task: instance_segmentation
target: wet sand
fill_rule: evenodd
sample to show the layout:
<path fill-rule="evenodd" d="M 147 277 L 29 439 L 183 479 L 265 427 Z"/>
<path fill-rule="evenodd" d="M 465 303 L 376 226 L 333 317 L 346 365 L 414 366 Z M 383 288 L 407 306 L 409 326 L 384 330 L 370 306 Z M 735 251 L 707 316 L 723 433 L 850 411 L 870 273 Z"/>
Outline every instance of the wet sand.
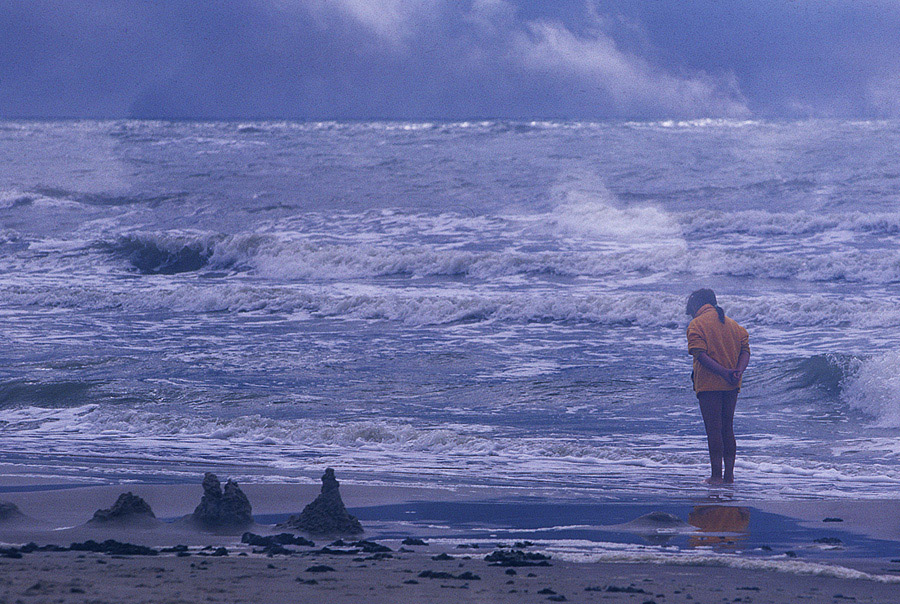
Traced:
<path fill-rule="evenodd" d="M 821 501 L 788 502 L 767 502 L 756 504 L 759 509 L 796 518 L 804 527 L 821 527 L 824 518 L 840 519 L 840 523 L 831 524 L 843 530 L 856 533 L 877 539 L 900 541 L 900 501 L 894 500 L 825 500 Z"/>

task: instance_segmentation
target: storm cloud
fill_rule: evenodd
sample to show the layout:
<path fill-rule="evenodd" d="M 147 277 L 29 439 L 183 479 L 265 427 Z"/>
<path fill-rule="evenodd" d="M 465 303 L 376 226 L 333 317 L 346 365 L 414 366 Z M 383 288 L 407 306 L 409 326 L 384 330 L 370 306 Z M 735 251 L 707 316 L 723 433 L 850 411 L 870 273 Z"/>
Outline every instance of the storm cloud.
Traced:
<path fill-rule="evenodd" d="M 398 119 L 549 118 L 568 119 L 704 117 L 900 116 L 900 53 L 895 39 L 900 27 L 900 5 L 885 1 L 720 1 L 462 0 L 88 0 L 8 0 L 0 6 L 0 118 L 49 117 L 212 119 Z"/>

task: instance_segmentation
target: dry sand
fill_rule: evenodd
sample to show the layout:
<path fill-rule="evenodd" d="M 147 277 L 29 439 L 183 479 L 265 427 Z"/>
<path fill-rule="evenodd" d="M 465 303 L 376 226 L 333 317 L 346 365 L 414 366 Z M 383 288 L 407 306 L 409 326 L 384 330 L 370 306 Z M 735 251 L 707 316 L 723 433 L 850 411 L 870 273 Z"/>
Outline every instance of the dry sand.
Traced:
<path fill-rule="evenodd" d="M 716 602 L 777 603 L 894 603 L 900 601 L 900 586 L 869 580 L 854 580 L 727 568 L 641 564 L 575 563 L 555 562 L 549 567 L 507 569 L 488 565 L 481 557 L 434 562 L 428 553 L 395 554 L 393 559 L 362 561 L 345 556 L 238 556 L 233 549 L 228 557 L 117 557 L 100 554 L 34 553 L 15 560 L 0 559 L 0 602 L 149 603 L 245 602 L 298 604 L 307 602 L 384 604 L 438 602 L 542 603 L 556 601 L 580 602 L 675 603 L 707 604 Z M 419 574 L 429 570 L 458 576 L 469 571 L 479 578 L 464 579 L 423 578 Z M 309 568 L 325 565 L 333 571 L 313 572 Z"/>

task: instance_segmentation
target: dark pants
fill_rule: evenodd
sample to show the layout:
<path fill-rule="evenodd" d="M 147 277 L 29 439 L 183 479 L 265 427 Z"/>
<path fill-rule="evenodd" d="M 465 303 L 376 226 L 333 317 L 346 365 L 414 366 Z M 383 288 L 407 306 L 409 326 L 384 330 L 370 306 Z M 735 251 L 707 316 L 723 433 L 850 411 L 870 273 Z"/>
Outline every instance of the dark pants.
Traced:
<path fill-rule="evenodd" d="M 738 393 L 738 390 L 722 391 L 700 392 L 697 394 L 707 435 L 711 467 L 711 478 L 715 480 L 723 478 L 723 460 L 724 462 L 724 481 L 729 482 L 733 481 L 733 470 L 736 453 L 736 444 L 733 427 L 733 421 Z"/>

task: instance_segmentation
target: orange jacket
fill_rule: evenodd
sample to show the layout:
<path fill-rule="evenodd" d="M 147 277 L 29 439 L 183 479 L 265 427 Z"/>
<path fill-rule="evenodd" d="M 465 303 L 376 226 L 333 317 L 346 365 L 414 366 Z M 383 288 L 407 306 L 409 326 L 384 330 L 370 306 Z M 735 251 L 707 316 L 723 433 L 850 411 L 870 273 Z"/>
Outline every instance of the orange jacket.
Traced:
<path fill-rule="evenodd" d="M 702 366 L 696 357 L 701 352 L 705 352 L 714 360 L 727 369 L 736 369 L 741 352 L 750 353 L 748 331 L 727 316 L 724 323 L 720 322 L 716 308 L 708 304 L 701 307 L 687 329 L 688 351 L 694 356 L 693 367 L 693 382 L 695 392 L 714 391 L 726 391 L 740 389 L 740 383 L 736 386 Z"/>

